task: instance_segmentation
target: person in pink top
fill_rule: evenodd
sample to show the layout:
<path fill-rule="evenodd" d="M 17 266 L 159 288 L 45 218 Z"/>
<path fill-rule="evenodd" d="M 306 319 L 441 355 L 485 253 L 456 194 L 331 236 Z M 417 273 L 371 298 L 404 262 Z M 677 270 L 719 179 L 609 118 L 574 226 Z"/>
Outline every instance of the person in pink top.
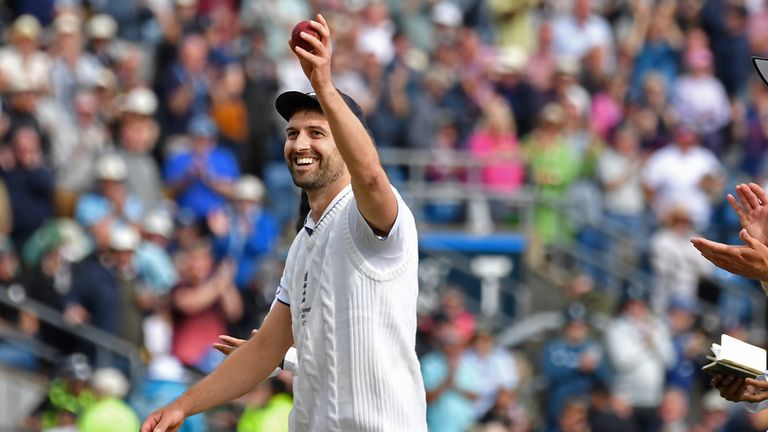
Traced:
<path fill-rule="evenodd" d="M 480 125 L 468 138 L 468 149 L 474 156 L 485 163 L 482 173 L 482 180 L 485 187 L 495 191 L 514 191 L 520 188 L 524 179 L 524 170 L 519 151 L 519 143 L 516 133 L 516 127 L 511 109 L 507 102 L 500 96 L 490 101 L 484 108 Z"/>

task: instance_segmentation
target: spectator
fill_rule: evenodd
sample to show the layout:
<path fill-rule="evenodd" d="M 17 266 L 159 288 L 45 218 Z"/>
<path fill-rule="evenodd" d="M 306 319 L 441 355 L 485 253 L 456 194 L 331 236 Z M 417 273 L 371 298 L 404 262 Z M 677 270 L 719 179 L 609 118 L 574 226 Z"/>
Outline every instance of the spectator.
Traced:
<path fill-rule="evenodd" d="M 534 219 L 535 229 L 540 243 L 546 246 L 559 239 L 567 238 L 570 234 L 568 223 L 560 211 L 552 207 L 555 202 L 563 199 L 570 185 L 576 177 L 580 168 L 572 150 L 568 147 L 563 135 L 564 110 L 559 104 L 549 104 L 541 110 L 538 124 L 534 131 L 523 141 L 523 151 L 529 166 L 533 184 L 537 188 L 541 203 L 536 208 Z"/>
<path fill-rule="evenodd" d="M 118 129 L 117 138 L 119 146 L 117 152 L 124 162 L 126 167 L 125 187 L 129 194 L 137 197 L 144 209 L 156 208 L 163 198 L 164 187 L 156 160 L 152 156 L 152 152 L 158 140 L 160 130 L 157 123 L 152 117 L 156 111 L 158 103 L 155 94 L 149 89 L 142 87 L 136 87 L 124 95 Z"/>
<path fill-rule="evenodd" d="M 462 339 L 462 344 L 467 344 L 474 335 L 476 326 L 476 320 L 474 315 L 466 309 L 465 302 L 465 296 L 460 287 L 451 286 L 446 288 L 441 297 L 440 311 L 435 319 L 438 320 L 443 318 L 448 320 Z"/>
<path fill-rule="evenodd" d="M 19 15 L 13 23 L 10 29 L 10 44 L 0 49 L 0 73 L 6 83 L 19 82 L 23 80 L 27 81 L 31 90 L 46 93 L 49 88 L 49 77 L 51 65 L 50 57 L 46 53 L 39 49 L 39 38 L 42 29 L 40 23 L 33 15 Z"/>
<path fill-rule="evenodd" d="M 169 293 L 178 280 L 178 275 L 168 251 L 174 228 L 172 219 L 165 210 L 154 210 L 145 215 L 140 228 L 142 240 L 136 250 L 135 261 L 136 270 L 142 277 L 150 290 L 160 297 Z"/>
<path fill-rule="evenodd" d="M 490 73 L 495 87 L 495 91 L 506 100 L 514 115 L 515 132 L 520 136 L 526 136 L 533 128 L 535 124 L 535 117 L 538 107 L 539 96 L 537 90 L 532 84 L 525 72 L 528 59 L 524 51 L 516 47 L 511 47 L 499 52 L 494 64 L 490 68 Z"/>
<path fill-rule="evenodd" d="M 722 24 L 720 31 L 713 32 L 711 44 L 714 56 L 715 72 L 718 79 L 722 84 L 726 92 L 731 99 L 742 99 L 746 97 L 747 84 L 752 71 L 748 63 L 740 60 L 749 57 L 751 53 L 748 35 L 748 13 L 746 5 L 734 2 L 723 5 L 717 18 Z"/>
<path fill-rule="evenodd" d="M 476 370 L 466 361 L 464 339 L 454 324 L 445 321 L 438 324 L 433 333 L 437 344 L 437 349 L 423 357 L 421 361 L 421 369 L 427 396 L 427 423 L 430 430 L 445 432 L 458 432 L 467 430 L 477 419 L 474 403 L 481 389 L 478 381 L 480 372 Z"/>
<path fill-rule="evenodd" d="M 86 35 L 88 38 L 87 50 L 92 55 L 100 62 L 103 67 L 107 68 L 114 67 L 116 60 L 114 56 L 113 41 L 116 36 L 118 28 L 118 24 L 112 16 L 105 14 L 97 14 L 90 17 L 86 24 Z"/>
<path fill-rule="evenodd" d="M 97 81 L 102 68 L 98 60 L 88 53 L 83 51 L 83 45 L 80 18 L 73 13 L 63 13 L 54 20 L 53 26 L 55 33 L 55 39 L 51 69 L 51 94 L 56 102 L 67 112 L 72 112 L 74 97 L 79 88 L 92 88 Z"/>
<path fill-rule="evenodd" d="M 631 413 L 624 409 L 625 405 L 618 403 L 612 394 L 610 389 L 607 383 L 598 382 L 592 388 L 590 392 L 589 403 L 590 403 L 588 416 L 589 420 L 589 424 L 592 432 L 612 432 L 616 431 L 629 432 L 635 432 L 635 428 L 629 415 Z"/>
<path fill-rule="evenodd" d="M 8 190 L 12 213 L 13 225 L 11 232 L 11 237 L 17 249 L 20 249 L 32 233 L 41 226 L 49 218 L 53 216 L 53 195 L 54 181 L 52 173 L 45 163 L 41 149 L 40 135 L 32 127 L 22 127 L 15 131 L 11 138 L 14 162 L 12 167 L 5 171 L 0 170 L 0 175 L 5 183 Z"/>
<path fill-rule="evenodd" d="M 676 206 L 669 209 L 665 215 L 663 227 L 654 233 L 650 240 L 650 258 L 654 274 L 654 284 L 652 306 L 656 314 L 661 315 L 666 311 L 671 299 L 678 298 L 683 301 L 698 303 L 698 289 L 701 278 L 710 274 L 714 271 L 715 267 L 694 248 L 689 245 L 690 239 L 696 235 L 690 212 L 681 206 Z"/>
<path fill-rule="evenodd" d="M 673 387 L 665 391 L 659 410 L 659 413 L 662 425 L 660 430 L 667 432 L 689 432 L 688 418 L 690 402 L 686 391 Z"/>
<path fill-rule="evenodd" d="M 51 158 L 56 177 L 56 212 L 63 217 L 71 217 L 74 213 L 75 206 L 79 195 L 87 192 L 95 180 L 94 169 L 100 156 L 108 152 L 112 148 L 111 137 L 106 126 L 99 117 L 100 103 L 94 92 L 87 90 L 79 90 L 74 97 L 75 120 L 73 124 L 65 129 L 67 133 L 59 134 L 55 144 L 51 150 Z"/>
<path fill-rule="evenodd" d="M 122 399 L 127 395 L 131 385 L 119 370 L 112 368 L 103 368 L 95 371 L 91 380 L 91 384 L 96 400 L 92 405 L 85 409 L 77 422 L 79 432 L 126 432 L 139 430 L 140 422 L 136 414 Z"/>
<path fill-rule="evenodd" d="M 469 137 L 467 146 L 470 152 L 478 159 L 483 162 L 482 179 L 484 185 L 489 191 L 506 192 L 515 192 L 521 188 L 524 180 L 525 173 L 523 165 L 523 158 L 519 146 L 513 114 L 509 106 L 504 99 L 498 97 L 488 102 L 484 107 L 483 117 L 478 127 Z M 497 219 L 503 216 L 505 212 L 503 208 L 498 208 L 496 212 Z"/>
<path fill-rule="evenodd" d="M 634 285 L 627 288 L 624 292 L 619 315 L 608 325 L 605 337 L 607 350 L 615 373 L 612 383 L 615 395 L 630 407 L 632 412 L 631 418 L 638 432 L 649 432 L 658 430 L 661 421 L 658 410 L 663 396 L 665 372 L 676 360 L 670 334 L 663 322 L 653 314 L 648 304 L 649 297 L 647 289 Z"/>
<path fill-rule="evenodd" d="M 703 230 L 709 225 L 712 205 L 708 197 L 710 193 L 718 195 L 718 191 L 722 186 L 722 166 L 716 155 L 708 149 L 699 146 L 696 132 L 683 124 L 676 126 L 673 142 L 651 154 L 642 172 L 643 183 L 647 200 L 658 219 L 663 219 L 664 214 L 676 203 L 684 203 L 693 221 L 694 230 Z"/>
<path fill-rule="evenodd" d="M 243 176 L 234 185 L 231 203 L 224 208 L 208 215 L 208 225 L 213 234 L 213 242 L 214 254 L 217 259 L 226 259 L 236 265 L 234 281 L 242 297 L 245 309 L 242 320 L 236 327 L 235 336 L 248 336 L 251 329 L 259 327 L 269 308 L 264 292 L 263 279 L 263 268 L 276 249 L 279 232 L 277 222 L 262 207 L 265 192 L 263 184 L 254 176 Z"/>
<path fill-rule="evenodd" d="M 75 209 L 75 219 L 84 226 L 90 226 L 95 220 L 108 215 L 120 224 L 138 224 L 143 214 L 143 208 L 138 198 L 128 192 L 125 185 L 125 180 L 127 176 L 127 168 L 121 156 L 114 154 L 104 154 L 97 162 L 96 171 L 97 187 L 95 191 L 83 195 L 78 199 Z"/>
<path fill-rule="evenodd" d="M 209 213 L 222 207 L 225 203 L 226 198 L 231 194 L 233 181 L 239 176 L 237 161 L 229 150 L 217 145 L 215 140 L 216 128 L 212 121 L 208 117 L 202 116 L 193 119 L 190 123 L 189 133 L 191 137 L 191 149 L 180 153 L 170 158 L 164 168 L 164 177 L 170 190 L 174 194 L 179 207 L 191 209 L 198 220 L 202 221 Z"/>
<path fill-rule="evenodd" d="M 506 391 L 516 392 L 520 379 L 518 368 L 512 355 L 504 348 L 495 346 L 493 334 L 487 329 L 479 329 L 472 341 L 471 348 L 466 352 L 464 360 L 469 363 L 471 368 L 479 372 L 478 397 L 475 401 L 475 410 L 477 418 L 481 418 L 494 407 L 498 399 L 499 392 Z"/>
<path fill-rule="evenodd" d="M 669 305 L 666 317 L 676 355 L 676 361 L 672 367 L 667 370 L 666 381 L 668 386 L 675 387 L 690 395 L 694 394 L 694 388 L 698 383 L 700 364 L 703 358 L 708 354 L 707 335 L 696 325 L 697 317 L 700 313 L 700 308 L 697 302 L 682 298 L 673 298 Z"/>
<path fill-rule="evenodd" d="M 207 242 L 201 241 L 185 251 L 181 263 L 179 285 L 172 290 L 171 298 L 173 314 L 173 344 L 172 353 L 181 360 L 184 365 L 197 368 L 205 373 L 212 371 L 223 358 L 220 354 L 211 347 L 221 334 L 225 334 L 229 323 L 234 322 L 241 318 L 243 305 L 233 281 L 234 265 L 226 261 L 215 268 L 210 246 Z"/>
<path fill-rule="evenodd" d="M 609 378 L 608 362 L 604 354 L 604 349 L 596 340 L 589 338 L 590 327 L 586 308 L 581 303 L 572 303 L 565 310 L 563 332 L 558 338 L 550 342 L 545 348 L 541 364 L 544 377 L 548 380 L 550 390 L 546 398 L 546 422 L 548 431 L 558 431 L 558 425 L 563 416 L 569 401 L 579 397 L 586 398 L 593 386 L 608 382 Z"/>
<path fill-rule="evenodd" d="M 276 377 L 272 377 L 258 386 L 253 396 L 267 401 L 261 406 L 251 406 L 247 405 L 237 424 L 237 432 L 278 432 L 288 430 L 290 411 L 293 405 L 290 384 L 292 379 L 290 373 L 283 372 Z"/>
<path fill-rule="evenodd" d="M 271 100 L 275 97 L 278 88 L 276 62 L 267 54 L 267 36 L 262 28 L 252 30 L 249 51 L 242 60 L 243 69 L 245 74 L 245 87 L 243 93 L 243 99 L 245 100 L 249 135 L 241 154 L 241 167 L 244 173 L 252 174 L 264 180 L 265 168 L 269 158 L 274 158 L 269 149 L 269 140 L 277 131 L 277 125 L 271 120 L 272 110 Z"/>
<path fill-rule="evenodd" d="M 553 47 L 557 58 L 573 58 L 579 60 L 590 50 L 595 47 L 605 47 L 613 54 L 613 35 L 609 24 L 603 17 L 593 12 L 593 4 L 591 0 L 576 0 L 573 4 L 571 14 L 565 14 L 557 17 L 553 22 Z M 605 59 L 608 65 L 613 65 L 615 61 L 611 56 Z"/>
<path fill-rule="evenodd" d="M 684 55 L 684 60 L 687 72 L 676 81 L 671 103 L 675 115 L 679 122 L 700 135 L 703 146 L 718 155 L 722 154 L 724 143 L 721 129 L 730 122 L 730 106 L 725 89 L 722 84 L 713 74 L 713 55 L 706 47 L 694 47 L 687 49 Z"/>
<path fill-rule="evenodd" d="M 202 35 L 196 34 L 189 34 L 183 38 L 178 49 L 178 61 L 170 67 L 164 82 L 161 99 L 167 107 L 166 116 L 163 126 L 165 127 L 164 132 L 169 135 L 183 134 L 192 126 L 191 121 L 195 116 L 208 115 L 210 108 L 209 90 L 211 85 L 210 66 L 208 62 L 209 50 L 208 43 Z"/>

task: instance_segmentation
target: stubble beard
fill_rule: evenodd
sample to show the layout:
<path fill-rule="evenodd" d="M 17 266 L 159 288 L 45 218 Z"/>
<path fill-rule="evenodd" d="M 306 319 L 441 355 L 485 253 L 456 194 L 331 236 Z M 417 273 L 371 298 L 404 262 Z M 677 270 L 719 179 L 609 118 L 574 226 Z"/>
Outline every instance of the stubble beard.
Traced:
<path fill-rule="evenodd" d="M 289 170 L 291 174 L 293 181 L 296 186 L 301 188 L 305 191 L 314 191 L 319 190 L 333 183 L 343 175 L 343 165 L 329 161 L 323 159 L 318 162 L 318 166 L 314 171 L 301 174 L 297 174 L 294 170 L 292 165 L 289 165 Z"/>

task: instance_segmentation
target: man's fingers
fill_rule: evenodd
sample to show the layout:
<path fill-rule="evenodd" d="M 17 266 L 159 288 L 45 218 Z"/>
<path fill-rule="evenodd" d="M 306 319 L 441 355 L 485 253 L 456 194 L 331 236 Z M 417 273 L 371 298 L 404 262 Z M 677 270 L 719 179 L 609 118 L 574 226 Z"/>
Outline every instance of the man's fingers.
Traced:
<path fill-rule="evenodd" d="M 212 346 L 213 348 L 226 355 L 229 355 L 235 349 L 232 347 L 227 345 L 216 343 L 215 342 Z"/>
<path fill-rule="evenodd" d="M 762 389 L 760 390 L 768 389 L 768 381 L 764 381 L 751 378 L 746 378 L 745 383 L 752 386 L 757 389 Z"/>
<path fill-rule="evenodd" d="M 760 207 L 760 203 L 757 197 L 748 186 L 744 184 L 741 184 L 736 187 L 736 191 L 740 198 L 742 205 L 748 209 L 756 209 Z"/>
<path fill-rule="evenodd" d="M 749 183 L 748 186 L 749 188 L 757 197 L 763 204 L 768 204 L 768 194 L 766 194 L 765 190 L 759 185 L 755 183 Z"/>
<path fill-rule="evenodd" d="M 742 229 L 739 233 L 739 238 L 748 246 L 753 249 L 757 249 L 758 247 L 762 245 L 762 243 L 757 240 L 748 233 L 746 229 Z"/>
<path fill-rule="evenodd" d="M 728 194 L 726 198 L 728 202 L 732 208 L 739 218 L 741 220 L 745 215 L 745 213 L 743 209 L 736 199 L 732 194 Z"/>

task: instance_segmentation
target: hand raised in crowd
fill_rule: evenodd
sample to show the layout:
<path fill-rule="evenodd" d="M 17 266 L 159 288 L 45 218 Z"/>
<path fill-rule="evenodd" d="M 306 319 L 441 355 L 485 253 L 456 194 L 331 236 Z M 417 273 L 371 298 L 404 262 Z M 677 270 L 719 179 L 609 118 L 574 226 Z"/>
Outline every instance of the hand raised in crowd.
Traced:
<path fill-rule="evenodd" d="M 758 403 L 768 399 L 768 381 L 762 381 L 750 378 L 742 378 L 734 376 L 727 376 L 719 375 L 712 378 L 711 385 L 716 388 L 724 399 L 735 402 L 747 402 Z"/>

